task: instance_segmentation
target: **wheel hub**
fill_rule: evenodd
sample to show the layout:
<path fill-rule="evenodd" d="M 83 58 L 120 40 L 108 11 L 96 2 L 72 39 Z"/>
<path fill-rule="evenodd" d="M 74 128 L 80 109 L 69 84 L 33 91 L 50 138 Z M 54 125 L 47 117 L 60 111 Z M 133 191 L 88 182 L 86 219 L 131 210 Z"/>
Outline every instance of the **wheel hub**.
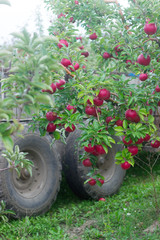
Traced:
<path fill-rule="evenodd" d="M 20 173 L 20 179 L 24 180 L 28 180 L 26 179 L 30 178 L 30 174 L 26 168 L 23 168 Z"/>

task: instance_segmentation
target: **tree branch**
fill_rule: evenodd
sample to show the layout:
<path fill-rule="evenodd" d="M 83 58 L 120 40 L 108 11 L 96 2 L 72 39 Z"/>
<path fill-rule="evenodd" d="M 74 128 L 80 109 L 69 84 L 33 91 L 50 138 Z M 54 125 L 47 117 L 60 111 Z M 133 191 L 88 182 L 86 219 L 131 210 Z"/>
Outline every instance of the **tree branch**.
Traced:
<path fill-rule="evenodd" d="M 66 67 L 61 64 L 60 64 L 70 76 L 74 77 L 75 75 L 72 74 Z"/>

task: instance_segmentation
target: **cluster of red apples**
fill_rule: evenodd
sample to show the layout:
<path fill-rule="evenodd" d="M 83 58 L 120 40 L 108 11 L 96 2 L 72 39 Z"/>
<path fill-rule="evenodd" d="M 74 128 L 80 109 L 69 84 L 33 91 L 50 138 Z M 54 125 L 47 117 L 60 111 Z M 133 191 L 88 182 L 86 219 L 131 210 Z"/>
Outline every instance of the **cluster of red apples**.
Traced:
<path fill-rule="evenodd" d="M 110 91 L 105 88 L 99 90 L 98 95 L 94 97 L 92 103 L 88 98 L 87 103 L 85 108 L 85 112 L 88 116 L 92 116 L 97 117 L 101 112 L 100 106 L 102 106 L 105 101 L 109 101 L 111 95 Z M 146 136 L 135 141 L 130 138 L 127 142 L 126 140 L 127 136 L 123 136 L 122 140 L 125 146 L 133 157 L 138 153 L 139 147 L 144 142 L 148 142 L 150 139 L 150 135 L 146 134 Z M 84 147 L 85 153 L 96 156 L 102 155 L 106 153 L 102 145 L 95 144 L 93 147 L 90 142 L 87 146 Z M 47 127 L 47 131 L 51 133 L 56 130 L 56 125 L 54 122 L 58 117 L 56 113 L 52 112 L 47 112 L 46 117 L 49 122 Z M 131 122 L 136 123 L 140 122 L 140 118 L 138 114 L 135 110 L 129 109 L 125 113 L 125 117 L 123 118 Z M 63 58 L 60 63 L 65 67 L 74 72 L 80 68 L 79 63 L 72 63 L 71 59 Z M 156 33 L 157 27 L 155 23 L 149 23 L 150 20 L 148 19 L 144 27 L 144 31 L 148 36 Z M 42 90 L 43 92 L 47 92 L 53 94 L 57 89 L 61 90 L 64 89 L 65 80 L 61 79 L 56 83 L 51 84 L 52 91 L 50 90 Z M 137 63 L 143 66 L 148 66 L 151 61 L 150 55 L 145 56 L 142 52 L 138 57 L 136 63 Z M 103 186 L 104 180 L 100 178 L 96 179 L 90 178 L 88 182 L 91 186 L 95 185 L 99 181 Z M 68 48 L 69 44 L 65 39 L 61 39 L 58 44 L 58 48 L 60 49 L 64 46 Z M 92 167 L 92 162 L 89 156 L 82 162 L 85 167 Z M 148 74 L 145 72 L 139 75 L 139 79 L 142 81 L 148 80 Z M 112 53 L 104 52 L 102 56 L 105 60 L 113 58 Z M 125 170 L 130 168 L 130 162 L 126 161 L 120 165 Z M 157 148 L 160 146 L 160 142 L 157 140 L 155 141 L 151 141 L 151 145 L 153 148 Z M 118 45 L 114 48 L 116 56 L 122 51 L 122 46 Z M 123 119 L 119 119 L 114 122 L 117 126 L 123 127 Z M 76 109 L 74 106 L 68 105 L 66 110 L 72 111 L 73 115 L 76 111 Z M 94 33 L 89 36 L 89 40 L 96 40 L 98 37 L 96 33 Z M 74 124 L 72 124 L 72 128 L 68 127 L 65 130 L 69 132 L 73 132 L 76 128 Z M 108 116 L 105 121 L 108 125 L 115 118 Z M 85 57 L 89 56 L 89 51 L 84 51 L 80 53 Z M 160 92 L 160 87 L 157 85 L 154 92 Z M 135 64 L 130 60 L 126 60 L 126 64 L 130 63 L 131 64 Z M 85 48 L 83 45 L 79 47 L 81 51 Z M 64 14 L 60 14 L 58 18 L 66 16 Z M 76 37 L 76 39 L 82 41 L 82 37 Z M 75 3 L 77 5 L 80 3 L 76 0 Z"/>
<path fill-rule="evenodd" d="M 47 126 L 47 132 L 52 133 L 56 130 L 57 126 L 54 122 L 56 119 L 60 119 L 60 117 L 58 117 L 56 112 L 55 112 L 50 111 L 46 113 L 46 118 L 49 122 Z M 68 132 L 73 132 L 76 128 L 74 124 L 72 124 L 72 127 L 69 127 L 69 126 L 65 128 L 65 131 Z M 69 111 L 72 111 L 73 114 L 77 111 L 76 108 L 70 105 L 67 105 L 66 109 Z M 61 126 L 61 124 L 58 125 Z"/>

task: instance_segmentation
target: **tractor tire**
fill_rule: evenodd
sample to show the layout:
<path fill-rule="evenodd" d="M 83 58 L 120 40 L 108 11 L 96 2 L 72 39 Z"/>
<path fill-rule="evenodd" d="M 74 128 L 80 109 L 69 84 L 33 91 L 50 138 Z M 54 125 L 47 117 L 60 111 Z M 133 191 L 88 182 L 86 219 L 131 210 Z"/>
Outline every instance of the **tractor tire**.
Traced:
<path fill-rule="evenodd" d="M 15 217 L 18 218 L 26 216 L 30 216 L 42 214 L 49 210 L 53 202 L 56 200 L 57 194 L 60 188 L 61 174 L 61 160 L 55 144 L 51 147 L 51 143 L 52 139 L 49 135 L 43 136 L 45 137 L 40 137 L 38 132 L 33 132 L 35 133 L 28 132 L 28 128 L 26 125 L 22 134 L 24 138 L 18 137 L 14 139 L 14 143 L 20 147 L 20 151 L 28 153 L 26 157 L 33 162 L 34 165 L 32 169 L 32 176 L 28 173 L 26 169 L 22 169 L 20 179 L 17 175 L 16 170 L 5 170 L 0 172 L 0 200 L 4 200 L 6 204 L 6 208 L 15 211 Z M 0 156 L 0 169 L 6 168 L 8 164 L 7 160 Z"/>
<path fill-rule="evenodd" d="M 64 162 L 64 170 L 67 182 L 74 193 L 81 198 L 87 199 L 90 198 L 97 200 L 102 197 L 109 196 L 117 193 L 123 181 L 124 176 L 126 171 L 122 169 L 120 165 L 115 164 L 115 157 L 116 152 L 121 150 L 122 146 L 118 144 L 112 144 L 112 148 L 109 148 L 108 154 L 101 155 L 98 159 L 98 163 L 97 166 L 99 170 L 98 173 L 105 177 L 105 183 L 101 187 L 97 185 L 91 186 L 88 183 L 84 184 L 84 182 L 88 179 L 87 174 L 91 168 L 83 166 L 82 162 L 79 160 L 79 156 L 83 153 L 84 150 L 79 148 L 78 140 L 76 139 L 80 137 L 81 131 L 77 130 L 71 133 L 67 139 L 66 152 Z M 120 141 L 119 137 L 113 136 L 116 142 Z"/>

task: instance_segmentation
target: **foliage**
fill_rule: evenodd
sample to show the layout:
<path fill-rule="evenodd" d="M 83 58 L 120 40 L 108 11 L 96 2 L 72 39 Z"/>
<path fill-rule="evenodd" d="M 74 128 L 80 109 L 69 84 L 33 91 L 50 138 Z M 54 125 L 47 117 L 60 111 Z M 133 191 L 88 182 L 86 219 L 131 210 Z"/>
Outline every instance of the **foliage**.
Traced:
<path fill-rule="evenodd" d="M 7 214 L 8 216 L 8 214 L 13 215 L 14 215 L 14 212 L 10 210 L 6 210 L 4 201 L 2 200 L 0 203 L 0 218 L 3 222 L 7 222 L 8 220 Z"/>
<path fill-rule="evenodd" d="M 27 170 L 30 175 L 32 176 L 32 169 L 33 165 L 32 161 L 31 161 L 26 158 L 26 155 L 29 153 L 24 152 L 20 152 L 19 147 L 20 146 L 16 145 L 14 151 L 12 152 L 6 151 L 8 150 L 2 151 L 2 157 L 3 157 L 8 161 L 8 165 L 7 169 L 15 169 L 17 173 L 17 174 L 19 178 L 21 174 L 21 170 L 23 169 Z M 0 169 L 0 171 L 4 170 L 5 169 Z"/>
<path fill-rule="evenodd" d="M 46 103 L 51 105 L 49 106 L 54 106 L 53 98 L 50 96 L 41 92 L 42 89 L 45 88 L 50 89 L 50 83 L 52 80 L 52 71 L 54 68 L 58 68 L 54 58 L 48 57 L 47 49 L 48 45 L 52 44 L 57 41 L 55 37 L 38 37 L 36 33 L 32 37 L 25 29 L 20 33 L 12 33 L 15 39 L 15 43 L 10 52 L 8 50 L 8 58 L 12 63 L 8 73 L 8 77 L 1 79 L 1 94 L 6 97 L 0 101 L 0 119 L 5 121 L 1 122 L 0 133 L 1 139 L 4 143 L 6 148 L 11 151 L 13 148 L 13 142 L 11 139 L 11 135 L 22 129 L 21 125 L 19 121 L 21 119 L 28 114 L 30 118 L 32 111 L 36 112 L 39 108 L 39 103 Z M 1 61 L 6 60 L 6 54 L 4 54 L 4 50 L 1 50 Z M 19 115 L 15 116 L 15 111 L 16 107 L 18 110 L 18 114 Z M 10 142 L 10 144 L 6 144 L 6 141 Z M 13 119 L 13 123 L 9 122 Z"/>
<path fill-rule="evenodd" d="M 56 35 L 59 40 L 64 39 L 68 42 L 69 46 L 63 45 L 60 49 L 56 44 L 51 47 L 49 54 L 56 56 L 59 64 L 63 58 L 69 59 L 73 64 L 65 68 L 63 73 L 58 71 L 54 72 L 53 82 L 56 84 L 57 80 L 63 78 L 67 81 L 63 90 L 57 89 L 54 95 L 55 105 L 53 109 L 48 106 L 43 114 L 42 121 L 44 121 L 45 116 L 48 111 L 55 111 L 59 117 L 54 123 L 58 126 L 60 124 L 65 127 L 75 125 L 79 126 L 83 131 L 80 141 L 82 146 L 101 144 L 107 154 L 107 149 L 113 142 L 111 135 L 126 136 L 126 140 L 132 139 L 132 145 L 137 145 L 139 152 L 146 142 L 137 144 L 137 141 L 149 134 L 152 141 L 160 140 L 158 136 L 158 130 L 154 123 L 154 116 L 151 114 L 157 110 L 157 105 L 160 99 L 159 93 L 155 91 L 155 87 L 159 84 L 159 48 L 160 44 L 159 31 L 159 27 L 154 37 L 147 35 L 144 31 L 144 26 L 147 20 L 158 25 L 160 19 L 159 14 L 159 3 L 151 1 L 129 1 L 129 6 L 125 8 L 115 3 L 107 4 L 103 1 L 78 1 L 77 5 L 74 0 L 52 1 L 46 0 L 47 7 L 50 8 L 57 17 L 49 28 L 50 35 Z M 124 149 L 116 154 L 117 165 L 127 161 L 134 167 L 134 159 L 127 146 L 124 146 Z M 103 102 L 103 105 L 98 107 L 94 105 L 94 99 L 104 87 L 109 90 L 111 95 L 110 98 Z M 128 108 L 135 111 L 141 119 L 136 122 L 127 119 L 125 115 Z M 149 54 L 151 58 L 151 63 L 146 66 L 138 64 L 137 60 L 139 55 L 143 53 L 145 59 Z M 88 106 L 88 99 L 97 112 L 92 116 L 86 114 L 86 106 Z M 141 81 L 137 79 L 141 73 L 147 73 L 149 78 L 145 81 Z M 65 109 L 68 104 L 75 107 L 77 110 L 77 113 L 69 112 Z M 77 26 L 83 27 L 83 34 L 77 33 Z M 96 33 L 97 37 L 94 41 L 90 39 L 90 34 Z M 124 121 L 122 126 L 116 126 L 116 122 L 120 119 Z M 111 55 L 108 59 L 102 58 L 105 51 Z M 92 157 L 92 155 L 85 152 L 81 159 L 88 157 Z M 89 57 L 84 57 L 81 53 L 86 51 L 89 52 Z M 76 62 L 80 65 L 78 70 L 73 69 Z M 106 124 L 106 117 L 113 117 L 110 122 Z M 37 126 L 43 126 L 40 123 L 41 119 L 38 119 Z M 87 118 L 88 122 L 85 126 L 83 122 Z M 116 46 L 120 49 L 116 52 Z M 48 125 L 45 123 L 44 128 Z M 121 140 L 119 143 L 124 144 Z M 83 49 L 79 49 L 83 46 Z"/>

